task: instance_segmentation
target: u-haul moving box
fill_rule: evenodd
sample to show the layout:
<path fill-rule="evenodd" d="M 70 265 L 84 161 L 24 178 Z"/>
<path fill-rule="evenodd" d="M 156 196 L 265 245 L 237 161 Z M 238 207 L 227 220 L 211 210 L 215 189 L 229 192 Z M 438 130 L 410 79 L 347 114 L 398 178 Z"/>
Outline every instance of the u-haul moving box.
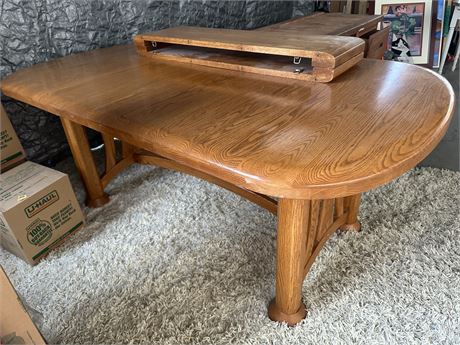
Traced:
<path fill-rule="evenodd" d="M 33 344 L 40 345 L 45 344 L 45 341 L 29 315 L 14 288 L 0 265 L 0 290 L 1 294 L 0 303 L 0 310 L 5 312 L 0 312 L 0 334 L 1 344 Z"/>
<path fill-rule="evenodd" d="M 20 142 L 4 109 L 0 103 L 0 171 L 2 172 L 13 166 L 18 164 L 25 159 L 25 154 Z"/>
<path fill-rule="evenodd" d="M 67 175 L 57 171 L 32 162 L 26 162 L 0 175 L 0 240 L 3 247 L 33 265 L 53 248 L 59 244 L 67 237 L 83 226 L 84 221 L 82 213 Z"/>

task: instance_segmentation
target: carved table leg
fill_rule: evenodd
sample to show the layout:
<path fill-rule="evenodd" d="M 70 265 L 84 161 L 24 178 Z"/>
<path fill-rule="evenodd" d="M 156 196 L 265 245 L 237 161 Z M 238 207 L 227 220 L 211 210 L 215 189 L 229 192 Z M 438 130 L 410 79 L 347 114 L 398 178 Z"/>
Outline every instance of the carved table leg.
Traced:
<path fill-rule="evenodd" d="M 361 228 L 361 224 L 356 216 L 358 215 L 361 198 L 361 194 L 357 194 L 345 198 L 345 205 L 348 210 L 348 214 L 347 219 L 345 224 L 340 227 L 340 230 L 345 231 L 359 231 Z"/>
<path fill-rule="evenodd" d="M 306 316 L 306 310 L 304 305 L 301 300 L 302 285 L 304 276 L 304 267 L 308 225 L 309 225 L 310 209 L 310 200 L 302 200 L 280 199 L 278 206 L 278 224 L 277 247 L 276 288 L 276 297 L 270 304 L 268 312 L 271 320 L 287 322 L 290 326 L 297 323 Z"/>
<path fill-rule="evenodd" d="M 270 319 L 294 325 L 300 321 L 307 315 L 301 296 L 303 280 L 328 238 L 338 229 L 349 224 L 354 225 L 357 221 L 357 212 L 359 205 L 359 195 L 348 198 L 343 198 L 320 200 L 302 200 L 280 199 L 278 203 L 278 223 L 276 279 L 276 298 L 270 302 L 268 312 Z"/>
<path fill-rule="evenodd" d="M 74 158 L 75 164 L 85 185 L 87 194 L 86 204 L 91 207 L 99 207 L 105 204 L 109 201 L 109 196 L 105 193 L 93 159 L 85 132 L 83 126 L 61 117 L 61 121 L 63 125 L 66 136 Z"/>

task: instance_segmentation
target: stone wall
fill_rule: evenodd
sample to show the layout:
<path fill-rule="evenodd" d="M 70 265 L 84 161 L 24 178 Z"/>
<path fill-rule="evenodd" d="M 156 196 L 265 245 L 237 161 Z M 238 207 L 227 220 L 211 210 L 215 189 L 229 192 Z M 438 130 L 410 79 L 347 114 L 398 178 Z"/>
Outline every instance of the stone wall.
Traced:
<path fill-rule="evenodd" d="M 1 59 L 0 74 L 1 78 L 19 69 L 44 61 L 73 53 L 129 42 L 134 34 L 179 25 L 191 25 L 243 29 L 255 28 L 290 18 L 295 10 L 304 14 L 309 11 L 310 0 L 302 0 L 298 6 L 291 1 L 264 1 L 248 0 L 242 1 L 176 0 L 166 1 L 142 0 L 2 0 L 0 11 L 0 55 Z M 2 96 L 2 100 L 16 130 L 31 160 L 51 164 L 68 153 L 65 137 L 58 118 L 26 105 Z"/>

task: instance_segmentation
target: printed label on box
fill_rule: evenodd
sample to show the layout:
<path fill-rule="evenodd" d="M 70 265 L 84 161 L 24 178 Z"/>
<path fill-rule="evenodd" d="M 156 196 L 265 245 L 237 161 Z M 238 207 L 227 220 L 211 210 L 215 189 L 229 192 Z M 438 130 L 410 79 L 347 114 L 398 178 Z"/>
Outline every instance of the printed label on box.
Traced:
<path fill-rule="evenodd" d="M 59 196 L 56 190 L 53 190 L 53 191 L 49 193 L 43 197 L 27 207 L 24 210 L 28 218 L 32 218 L 33 216 L 37 214 L 50 205 L 59 200 Z"/>

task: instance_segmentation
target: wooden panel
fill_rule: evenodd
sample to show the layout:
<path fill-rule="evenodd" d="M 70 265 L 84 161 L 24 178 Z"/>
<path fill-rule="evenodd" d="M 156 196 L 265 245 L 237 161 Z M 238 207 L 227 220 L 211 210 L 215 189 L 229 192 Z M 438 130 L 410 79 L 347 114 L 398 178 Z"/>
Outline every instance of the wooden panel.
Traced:
<path fill-rule="evenodd" d="M 175 27 L 152 33 L 135 36 L 134 41 L 139 53 L 155 60 L 161 59 L 170 61 L 197 64 L 210 67 L 214 67 L 308 81 L 315 81 L 328 82 L 353 66 L 363 58 L 364 42 L 355 38 L 331 36 L 311 36 L 290 32 L 275 32 L 265 33 L 252 31 L 204 28 L 194 27 Z M 311 60 L 311 67 L 306 68 L 293 62 L 293 57 Z M 147 42 L 152 43 L 150 48 Z"/>
<path fill-rule="evenodd" d="M 102 133 L 103 141 L 104 141 L 105 155 L 105 171 L 107 172 L 113 168 L 115 166 L 116 162 L 116 150 L 113 136 L 106 134 Z"/>
<path fill-rule="evenodd" d="M 340 228 L 340 230 L 345 231 L 359 231 L 361 228 L 361 224 L 358 219 L 358 215 L 361 198 L 361 194 L 357 194 L 345 198 L 345 205 L 347 218 L 345 223 Z"/>
<path fill-rule="evenodd" d="M 357 222 L 357 217 L 359 209 L 361 198 L 361 194 L 357 194 L 352 196 L 348 197 L 349 202 L 348 200 L 347 206 L 348 210 L 347 209 L 348 214 L 347 221 L 348 224 L 352 224 Z"/>
<path fill-rule="evenodd" d="M 321 82 L 327 82 L 331 81 L 338 76 L 345 72 L 352 67 L 363 58 L 364 54 L 365 53 L 361 53 L 343 64 L 337 67 L 331 71 L 329 69 L 317 68 L 315 70 L 315 80 Z"/>
<path fill-rule="evenodd" d="M 315 259 L 326 242 L 330 237 L 340 226 L 344 224 L 346 218 L 346 214 L 345 214 L 335 220 L 329 227 L 329 228 L 325 230 L 324 234 L 320 240 L 316 245 L 312 253 L 309 258 L 308 258 L 304 267 L 304 271 L 303 273 L 304 277 L 307 274 L 311 267 Z"/>
<path fill-rule="evenodd" d="M 122 158 L 130 158 L 133 154 L 135 150 L 135 147 L 129 143 L 127 142 L 122 142 L 122 154 L 121 152 Z"/>
<path fill-rule="evenodd" d="M 344 214 L 344 198 L 339 198 L 335 199 L 334 215 L 334 219 L 336 219 L 340 217 Z"/>
<path fill-rule="evenodd" d="M 257 31 L 277 31 L 281 30 L 286 31 L 291 31 L 308 35 L 330 35 L 353 36 L 357 35 L 360 32 L 366 32 L 377 29 L 377 24 L 384 19 L 382 15 L 350 15 L 339 13 L 315 13 L 315 15 L 306 16 L 292 19 L 257 29 Z"/>
<path fill-rule="evenodd" d="M 429 153 L 444 135 L 453 113 L 454 94 L 450 85 L 435 73 L 417 66 L 395 62 L 365 59 L 329 84 L 314 83 L 162 61 L 154 62 L 138 55 L 132 46 L 119 46 L 70 56 L 23 69 L 5 78 L 1 85 L 3 94 L 118 138 L 136 147 L 140 147 L 228 182 L 258 193 L 280 197 L 315 199 L 336 198 L 362 192 L 389 181 L 415 165 Z M 411 89 L 411 97 L 407 97 L 407 89 Z"/>
<path fill-rule="evenodd" d="M 320 200 L 311 200 L 310 214 L 309 221 L 310 221 L 308 235 L 306 245 L 306 253 L 307 259 L 311 254 L 314 247 L 317 235 L 320 212 L 322 201 Z"/>
<path fill-rule="evenodd" d="M 164 49 L 157 53 L 147 55 L 151 58 L 184 63 L 191 63 L 204 66 L 222 68 L 236 71 L 253 73 L 309 81 L 331 81 L 335 75 L 332 68 L 319 69 L 320 73 L 314 73 L 313 67 L 306 64 L 299 65 L 293 64 L 293 57 L 268 55 L 256 56 L 253 54 L 229 52 L 219 52 L 200 49 L 200 50 L 195 49 L 191 50 L 183 47 L 179 48 L 175 46 L 171 46 Z M 296 72 L 300 68 L 301 73 Z"/>
<path fill-rule="evenodd" d="M 382 59 L 386 50 L 387 50 L 387 45 L 390 27 L 387 27 L 381 30 L 373 32 L 363 37 L 366 42 L 366 46 L 367 58 L 376 59 Z"/>
<path fill-rule="evenodd" d="M 322 206 L 320 212 L 319 218 L 318 229 L 316 235 L 316 241 L 320 241 L 323 236 L 324 236 L 326 231 L 329 227 L 334 221 L 333 212 L 334 214 L 334 204 L 335 200 L 333 199 L 327 199 L 322 201 Z"/>
<path fill-rule="evenodd" d="M 332 13 L 337 12 L 341 12 L 341 7 L 340 9 L 341 2 L 340 0 L 336 0 L 334 1 L 330 1 L 330 6 L 329 11 Z"/>
<path fill-rule="evenodd" d="M 361 42 L 355 38 L 319 35 L 307 35 L 301 32 L 296 33 L 281 31 L 276 34 L 250 30 L 215 29 L 198 27 L 174 27 L 151 33 L 142 34 L 135 37 L 135 41 L 143 40 L 152 42 L 220 49 L 236 51 L 297 57 L 314 58 L 318 60 L 318 66 L 322 64 L 333 67 L 339 65 L 348 60 L 348 56 L 354 56 L 362 52 Z"/>

